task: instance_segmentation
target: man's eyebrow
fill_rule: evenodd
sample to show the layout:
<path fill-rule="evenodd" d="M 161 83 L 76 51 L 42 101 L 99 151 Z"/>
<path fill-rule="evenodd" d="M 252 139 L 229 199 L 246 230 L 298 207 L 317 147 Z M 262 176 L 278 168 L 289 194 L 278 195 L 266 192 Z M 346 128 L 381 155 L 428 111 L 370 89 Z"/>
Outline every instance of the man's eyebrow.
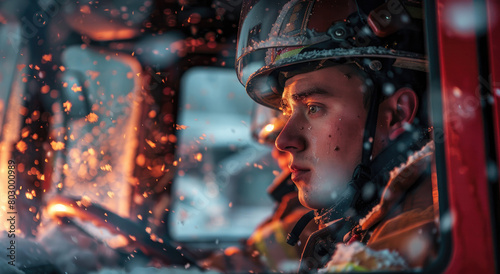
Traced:
<path fill-rule="evenodd" d="M 316 95 L 325 95 L 330 93 L 325 90 L 321 88 L 313 87 L 308 89 L 307 89 L 297 93 L 290 96 L 292 98 L 282 98 L 280 102 L 280 109 L 286 112 L 290 106 L 289 105 L 289 101 L 290 99 L 294 101 L 301 101 L 308 98 L 308 97 Z"/>
<path fill-rule="evenodd" d="M 316 95 L 324 95 L 329 93 L 325 90 L 321 88 L 314 87 L 314 88 L 307 89 L 303 91 L 294 94 L 290 96 L 294 101 L 303 100 L 307 98 L 308 97 Z"/>

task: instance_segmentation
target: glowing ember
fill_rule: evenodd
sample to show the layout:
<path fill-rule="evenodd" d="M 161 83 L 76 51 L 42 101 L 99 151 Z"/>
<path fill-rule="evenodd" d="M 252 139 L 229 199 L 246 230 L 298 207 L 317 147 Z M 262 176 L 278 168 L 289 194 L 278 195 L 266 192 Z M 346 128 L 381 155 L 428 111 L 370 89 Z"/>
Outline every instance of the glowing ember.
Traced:
<path fill-rule="evenodd" d="M 83 5 L 82 7 L 81 5 L 80 12 L 86 14 L 90 14 L 91 12 L 90 7 L 87 5 Z"/>
<path fill-rule="evenodd" d="M 156 148 L 156 144 L 150 140 L 147 139 L 145 140 L 148 145 L 152 148 Z"/>
<path fill-rule="evenodd" d="M 28 192 L 25 194 L 27 199 L 32 200 L 33 199 L 33 195 L 30 193 Z"/>
<path fill-rule="evenodd" d="M 64 110 L 67 114 L 68 113 L 71 111 L 72 103 L 68 101 L 67 101 L 63 103 Z"/>
<path fill-rule="evenodd" d="M 98 121 L 98 117 L 99 118 L 97 114 L 93 113 L 91 113 L 86 116 L 86 121 L 91 122 L 89 123 L 94 123 Z"/>
<path fill-rule="evenodd" d="M 19 152 L 24 153 L 27 149 L 28 148 L 27 144 L 23 141 L 22 140 L 20 141 L 16 144 L 16 148 Z"/>
<path fill-rule="evenodd" d="M 43 94 L 47 94 L 50 90 L 50 86 L 46 85 L 44 85 L 41 89 L 41 93 Z"/>
<path fill-rule="evenodd" d="M 42 56 L 42 62 L 51 62 L 52 60 L 52 54 L 46 54 Z"/>
<path fill-rule="evenodd" d="M 75 92 L 76 94 L 76 92 L 80 92 L 82 91 L 82 87 L 77 85 L 75 82 L 71 88 L 71 90 Z"/>
<path fill-rule="evenodd" d="M 156 111 L 152 110 L 148 113 L 148 117 L 151 118 L 157 117 L 156 116 Z"/>
<path fill-rule="evenodd" d="M 136 164 L 139 166 L 144 166 L 146 161 L 146 158 L 144 154 L 139 154 L 136 158 Z"/>
<path fill-rule="evenodd" d="M 21 134 L 22 138 L 24 138 L 28 137 L 30 132 L 29 129 L 25 128 L 23 128 Z"/>
<path fill-rule="evenodd" d="M 188 128 L 188 126 L 176 124 L 175 127 L 176 125 L 176 130 L 183 130 Z"/>
<path fill-rule="evenodd" d="M 101 166 L 100 169 L 104 171 L 112 171 L 112 169 L 111 165 L 107 164 L 105 166 Z"/>
<path fill-rule="evenodd" d="M 52 149 L 56 151 L 61 150 L 63 150 L 65 148 L 65 144 L 62 142 L 57 141 L 53 141 L 49 144 L 51 144 Z"/>
<path fill-rule="evenodd" d="M 91 80 L 95 80 L 100 74 L 101 73 L 97 71 L 87 70 L 86 72 L 91 78 Z"/>
<path fill-rule="evenodd" d="M 201 162 L 202 161 L 202 157 L 203 157 L 202 153 L 197 153 L 194 157 L 197 161 Z"/>

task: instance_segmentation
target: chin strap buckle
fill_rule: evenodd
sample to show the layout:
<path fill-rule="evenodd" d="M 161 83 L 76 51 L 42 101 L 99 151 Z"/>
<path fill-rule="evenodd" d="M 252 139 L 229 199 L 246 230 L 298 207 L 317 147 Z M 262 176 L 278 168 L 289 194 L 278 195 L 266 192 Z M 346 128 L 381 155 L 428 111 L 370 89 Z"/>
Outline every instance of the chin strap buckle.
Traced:
<path fill-rule="evenodd" d="M 314 218 L 314 210 L 312 210 L 307 213 L 301 217 L 292 230 L 288 235 L 286 240 L 289 245 L 294 246 L 299 241 L 299 237 L 302 232 L 310 221 Z"/>
<path fill-rule="evenodd" d="M 370 180 L 371 174 L 371 169 L 367 166 L 362 164 L 358 164 L 355 169 L 353 173 L 352 180 L 358 187 L 360 187 L 366 182 Z"/>

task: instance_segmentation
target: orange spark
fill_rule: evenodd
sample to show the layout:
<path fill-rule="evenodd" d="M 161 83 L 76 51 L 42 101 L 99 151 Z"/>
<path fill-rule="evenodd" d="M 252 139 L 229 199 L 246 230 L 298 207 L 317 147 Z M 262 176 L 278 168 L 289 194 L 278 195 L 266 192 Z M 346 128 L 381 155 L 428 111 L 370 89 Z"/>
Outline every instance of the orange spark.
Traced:
<path fill-rule="evenodd" d="M 106 171 L 112 171 L 112 169 L 111 165 L 107 164 L 104 166 L 100 167 L 101 170 Z"/>
<path fill-rule="evenodd" d="M 176 124 L 175 127 L 176 125 L 176 130 L 181 130 L 189 128 L 188 127 L 184 125 L 182 125 Z"/>
<path fill-rule="evenodd" d="M 67 114 L 68 113 L 71 111 L 72 103 L 68 101 L 67 101 L 63 103 L 64 110 Z"/>
<path fill-rule="evenodd" d="M 27 144 L 23 141 L 22 140 L 20 141 L 16 144 L 16 148 L 19 152 L 24 153 L 27 149 L 28 148 Z"/>
<path fill-rule="evenodd" d="M 91 78 L 91 80 L 95 80 L 100 74 L 100 72 L 96 71 L 88 70 L 86 71 L 87 73 Z"/>
<path fill-rule="evenodd" d="M 28 128 L 23 128 L 21 134 L 22 138 L 24 138 L 28 137 L 30 132 Z"/>
<path fill-rule="evenodd" d="M 94 123 L 98 121 L 98 117 L 99 118 L 97 114 L 93 113 L 91 113 L 86 116 L 86 121 L 91 122 L 89 123 Z"/>
<path fill-rule="evenodd" d="M 145 138 L 146 143 L 152 148 L 156 148 L 156 144 L 150 140 L 146 139 Z"/>
<path fill-rule="evenodd" d="M 50 86 L 46 85 L 44 85 L 41 89 L 41 93 L 43 94 L 47 94 L 50 90 Z"/>
<path fill-rule="evenodd" d="M 44 63 L 53 61 L 52 60 L 52 54 L 46 54 L 42 56 L 42 62 Z"/>
<path fill-rule="evenodd" d="M 202 160 L 202 156 L 203 157 L 202 153 L 198 153 L 193 157 L 199 162 L 203 161 Z"/>
<path fill-rule="evenodd" d="M 65 148 L 65 144 L 62 142 L 57 141 L 53 141 L 49 144 L 51 144 L 52 149 L 56 151 L 59 150 L 63 150 Z"/>
<path fill-rule="evenodd" d="M 136 158 L 136 164 L 139 166 L 144 166 L 146 162 L 146 158 L 144 154 L 139 154 Z"/>
<path fill-rule="evenodd" d="M 83 5 L 82 7 L 81 5 L 80 12 L 86 14 L 90 14 L 91 12 L 90 7 L 87 5 Z"/>
<path fill-rule="evenodd" d="M 71 90 L 75 92 L 76 94 L 76 92 L 80 92 L 82 91 L 82 87 L 77 85 L 75 82 L 71 88 Z"/>

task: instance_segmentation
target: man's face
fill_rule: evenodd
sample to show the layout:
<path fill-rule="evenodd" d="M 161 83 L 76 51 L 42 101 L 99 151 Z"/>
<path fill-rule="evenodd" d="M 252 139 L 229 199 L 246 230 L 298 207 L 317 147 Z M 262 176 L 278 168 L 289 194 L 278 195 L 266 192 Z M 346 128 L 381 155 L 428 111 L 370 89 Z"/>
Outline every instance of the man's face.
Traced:
<path fill-rule="evenodd" d="M 294 76 L 286 81 L 284 91 L 282 96 L 285 114 L 290 117 L 276 141 L 276 145 L 280 150 L 288 152 L 291 156 L 291 163 L 292 179 L 298 188 L 299 192 L 299 199 L 303 205 L 313 209 L 318 209 L 330 206 L 337 196 L 344 190 L 352 175 L 354 168 L 361 162 L 362 141 L 367 111 L 363 104 L 363 93 L 366 88 L 363 79 L 352 65 L 338 65 Z"/>

